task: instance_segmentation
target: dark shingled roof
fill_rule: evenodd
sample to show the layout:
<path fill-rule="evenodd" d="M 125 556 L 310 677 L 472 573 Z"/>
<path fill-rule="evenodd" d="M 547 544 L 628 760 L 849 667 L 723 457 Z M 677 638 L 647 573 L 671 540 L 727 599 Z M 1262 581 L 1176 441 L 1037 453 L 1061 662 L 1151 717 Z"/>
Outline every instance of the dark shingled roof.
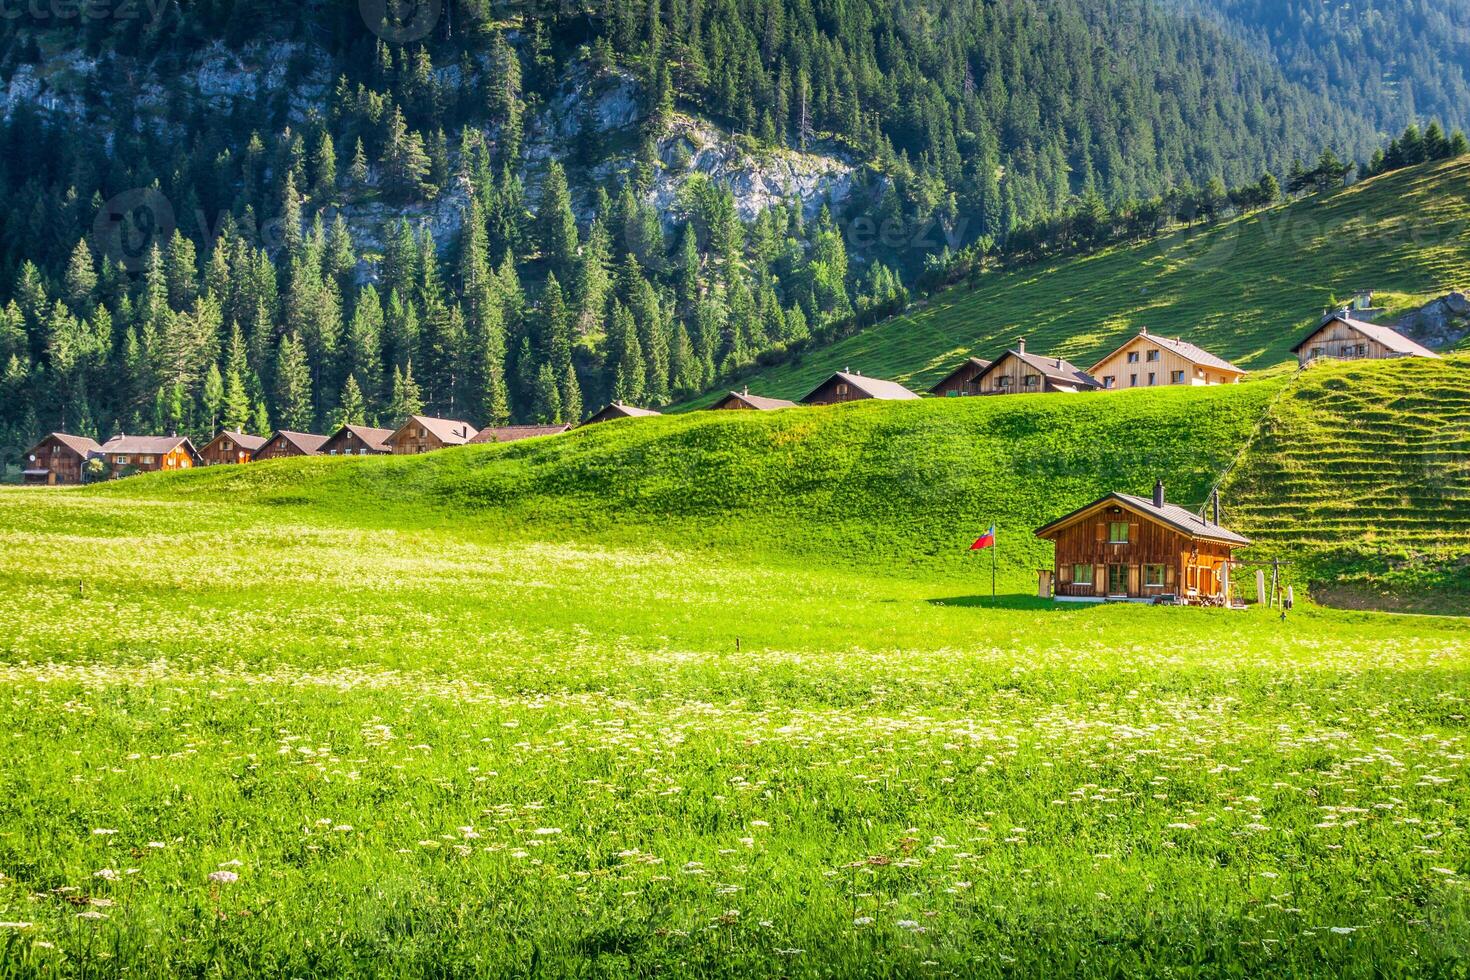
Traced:
<path fill-rule="evenodd" d="M 1333 322 L 1340 322 L 1367 338 L 1376 342 L 1396 353 L 1408 356 L 1439 358 L 1438 354 L 1388 327 L 1370 323 L 1342 315 L 1332 315 L 1325 318 L 1300 342 L 1292 348 L 1292 353 L 1297 353 L 1323 328 Z"/>
<path fill-rule="evenodd" d="M 48 439 L 54 439 L 85 459 L 89 454 L 102 451 L 102 447 L 94 440 L 88 437 L 59 432 L 53 432 L 40 442 L 44 442 Z"/>
<path fill-rule="evenodd" d="M 266 438 L 230 430 L 222 430 L 206 445 L 206 449 L 215 442 L 223 438 L 228 438 L 241 448 L 253 453 L 262 448 L 270 440 Z"/>
<path fill-rule="evenodd" d="M 1232 531 L 1203 519 L 1199 515 L 1173 504 L 1166 503 L 1161 507 L 1156 507 L 1151 499 L 1132 495 L 1114 492 L 1082 507 L 1036 530 L 1035 534 L 1040 537 L 1071 522 L 1080 515 L 1100 505 L 1110 502 L 1120 503 L 1194 538 L 1215 541 L 1243 547 L 1251 544 L 1250 540 Z"/>
<path fill-rule="evenodd" d="M 791 401 L 749 394 L 747 390 L 738 392 L 732 390 L 727 397 L 717 404 L 722 404 L 732 398 L 736 399 L 754 410 L 767 411 L 795 407 L 796 403 Z"/>
<path fill-rule="evenodd" d="M 504 443 L 564 433 L 573 427 L 569 424 L 556 424 L 554 425 L 517 425 L 494 427 L 488 427 L 482 430 L 469 441 L 470 445 Z"/>
<path fill-rule="evenodd" d="M 937 393 L 940 388 L 965 372 L 970 372 L 970 378 L 973 379 L 990 366 L 991 362 L 977 357 L 971 356 L 929 389 L 930 393 Z"/>

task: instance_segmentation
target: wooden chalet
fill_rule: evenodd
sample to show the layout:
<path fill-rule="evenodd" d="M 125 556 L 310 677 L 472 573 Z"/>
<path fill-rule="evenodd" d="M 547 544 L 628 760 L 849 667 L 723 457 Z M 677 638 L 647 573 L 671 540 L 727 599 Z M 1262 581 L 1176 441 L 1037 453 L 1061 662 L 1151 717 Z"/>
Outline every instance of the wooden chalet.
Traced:
<path fill-rule="evenodd" d="M 546 425 L 512 425 L 486 428 L 481 430 L 469 441 L 470 445 L 506 443 L 560 434 L 569 431 L 573 426 L 567 423 Z"/>
<path fill-rule="evenodd" d="M 1391 328 L 1356 319 L 1346 311 L 1326 315 L 1312 332 L 1292 349 L 1303 367 L 1318 359 L 1391 359 L 1407 357 L 1439 358 L 1438 354 L 1399 333 Z"/>
<path fill-rule="evenodd" d="M 992 362 L 975 357 L 969 357 L 958 367 L 943 379 L 928 390 L 930 394 L 941 397 L 952 397 L 976 395 L 981 393 L 978 381 L 979 375 L 989 367 Z"/>
<path fill-rule="evenodd" d="M 386 443 L 394 454 L 409 455 L 425 453 L 452 446 L 465 445 L 477 435 L 477 430 L 464 421 L 414 415 L 387 438 Z"/>
<path fill-rule="evenodd" d="M 1105 390 L 1164 385 L 1190 385 L 1194 386 L 1232 384 L 1239 382 L 1246 376 L 1246 372 L 1229 362 L 1193 344 L 1177 339 L 1154 335 L 1144 329 L 1090 368 L 1087 373 L 1099 381 Z"/>
<path fill-rule="evenodd" d="M 53 431 L 27 452 L 23 481 L 35 485 L 75 485 L 85 482 L 87 462 L 102 450 L 101 444 L 88 437 Z"/>
<path fill-rule="evenodd" d="M 978 386 L 980 395 L 999 395 L 1029 393 L 1074 393 L 1101 389 L 1102 385 L 1093 377 L 1062 358 L 1038 355 L 1027 351 L 1026 340 L 1021 337 L 1016 348 L 1007 351 L 978 374 L 972 383 Z"/>
<path fill-rule="evenodd" d="M 284 430 L 275 430 L 253 457 L 253 461 L 259 462 L 274 459 L 319 455 L 322 447 L 329 438 L 324 435 Z"/>
<path fill-rule="evenodd" d="M 343 424 L 333 435 L 328 438 L 319 451 L 321 455 L 340 456 L 384 455 L 393 452 L 387 443 L 395 430 L 350 424 Z"/>
<path fill-rule="evenodd" d="M 618 402 L 612 402 L 580 424 L 584 426 L 624 418 L 634 418 L 656 416 L 662 414 L 656 411 L 628 405 Z"/>
<path fill-rule="evenodd" d="M 1194 604 L 1221 605 L 1227 600 L 1232 552 L 1250 544 L 1249 540 L 1219 525 L 1217 497 L 1212 521 L 1165 501 L 1163 482 L 1156 484 L 1152 499 L 1114 492 L 1035 531 L 1037 537 L 1055 543 L 1055 568 L 1041 570 L 1040 594 L 1062 601 L 1155 601 L 1171 599 Z"/>
<path fill-rule="evenodd" d="M 222 430 L 200 450 L 202 465 L 242 464 L 253 461 L 255 454 L 267 444 L 266 438 L 234 431 Z"/>
<path fill-rule="evenodd" d="M 191 468 L 202 463 L 199 452 L 188 438 L 176 435 L 166 436 L 132 436 L 120 434 L 101 446 L 99 451 L 104 461 L 108 478 L 114 479 L 138 473 L 161 471 L 173 471 Z"/>
<path fill-rule="evenodd" d="M 867 377 L 845 370 L 834 374 L 800 399 L 800 403 L 806 405 L 831 405 L 863 400 L 918 400 L 919 395 L 897 383 L 880 379 Z"/>
<path fill-rule="evenodd" d="M 796 402 L 750 394 L 748 386 L 741 392 L 732 391 L 724 398 L 710 407 L 711 410 L 768 411 L 796 407 Z"/>

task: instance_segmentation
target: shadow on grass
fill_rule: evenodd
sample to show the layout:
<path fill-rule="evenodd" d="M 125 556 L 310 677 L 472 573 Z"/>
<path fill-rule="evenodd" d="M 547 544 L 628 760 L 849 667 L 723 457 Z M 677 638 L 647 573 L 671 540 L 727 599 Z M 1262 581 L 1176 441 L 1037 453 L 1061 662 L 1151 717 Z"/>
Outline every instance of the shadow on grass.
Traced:
<path fill-rule="evenodd" d="M 958 596 L 927 599 L 927 603 L 934 606 L 961 608 L 1018 610 L 1052 612 L 1077 612 L 1089 608 L 1092 604 L 1080 603 L 1059 603 L 1032 595 L 1018 594 L 992 596 L 988 595 Z"/>

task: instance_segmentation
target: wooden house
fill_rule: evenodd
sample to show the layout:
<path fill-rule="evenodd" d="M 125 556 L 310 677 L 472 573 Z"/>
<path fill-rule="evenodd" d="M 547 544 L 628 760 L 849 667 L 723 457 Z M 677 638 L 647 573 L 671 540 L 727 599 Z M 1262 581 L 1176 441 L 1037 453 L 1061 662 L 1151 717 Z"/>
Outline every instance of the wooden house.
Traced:
<path fill-rule="evenodd" d="M 42 485 L 76 485 L 85 481 L 87 463 L 92 456 L 101 452 L 102 447 L 94 439 L 54 431 L 31 448 L 27 454 L 23 477 L 24 483 Z"/>
<path fill-rule="evenodd" d="M 968 396 L 980 394 L 980 388 L 977 378 L 992 362 L 975 357 L 969 357 L 946 377 L 929 389 L 930 394 L 941 397 L 949 397 Z"/>
<path fill-rule="evenodd" d="M 1177 339 L 1154 335 L 1143 329 L 1139 333 L 1102 359 L 1087 372 L 1107 390 L 1165 385 L 1216 385 L 1238 383 L 1247 373 L 1229 362 L 1193 344 Z"/>
<path fill-rule="evenodd" d="M 612 402 L 580 424 L 584 426 L 624 418 L 633 418 L 655 416 L 662 414 L 656 411 L 623 404 L 619 402 Z"/>
<path fill-rule="evenodd" d="M 257 462 L 275 459 L 319 455 L 322 447 L 329 438 L 324 435 L 284 430 L 275 430 L 253 457 L 253 461 Z"/>
<path fill-rule="evenodd" d="M 1439 358 L 1438 354 L 1404 336 L 1391 328 L 1354 319 L 1346 311 L 1327 315 L 1312 332 L 1292 349 L 1303 367 L 1318 359 L 1389 359 L 1407 357 Z"/>
<path fill-rule="evenodd" d="M 748 386 L 741 392 L 732 391 L 725 397 L 710 407 L 711 410 L 765 411 L 778 410 L 797 406 L 795 402 L 750 394 Z"/>
<path fill-rule="evenodd" d="M 868 377 L 845 370 L 834 374 L 811 391 L 799 401 L 803 405 L 831 405 L 863 400 L 917 400 L 921 396 L 894 382 Z"/>
<path fill-rule="evenodd" d="M 268 439 L 261 437 L 236 431 L 222 430 L 200 451 L 202 465 L 241 464 L 253 461 L 256 452 L 266 445 Z"/>
<path fill-rule="evenodd" d="M 350 424 L 345 424 L 324 442 L 319 451 L 321 455 L 340 456 L 384 455 L 393 452 L 387 443 L 395 430 Z"/>
<path fill-rule="evenodd" d="M 1249 540 L 1219 525 L 1217 497 L 1211 521 L 1165 501 L 1163 482 L 1156 484 L 1152 499 L 1114 492 L 1035 531 L 1037 537 L 1055 543 L 1055 568 L 1041 571 L 1041 593 L 1063 601 L 1148 601 L 1171 597 L 1191 603 L 1222 604 L 1228 594 L 1232 552 L 1250 544 Z"/>
<path fill-rule="evenodd" d="M 567 423 L 545 425 L 512 425 L 486 428 L 481 430 L 468 442 L 472 445 L 506 443 L 565 433 L 573 427 Z"/>
<path fill-rule="evenodd" d="M 477 429 L 462 421 L 414 415 L 387 439 L 386 443 L 394 454 L 407 455 L 426 453 L 453 446 L 465 445 L 477 435 Z"/>
<path fill-rule="evenodd" d="M 161 471 L 173 471 L 191 468 L 201 463 L 201 455 L 186 436 L 132 436 L 120 434 L 101 446 L 100 452 L 105 464 L 108 477 L 113 479 L 138 473 Z"/>
<path fill-rule="evenodd" d="M 997 395 L 1031 393 L 1072 393 L 1101 389 L 1101 383 L 1069 362 L 1059 357 L 1037 355 L 1027 351 L 1025 337 L 1019 339 L 1017 347 L 1007 351 L 978 374 L 972 383 L 978 386 L 980 395 Z"/>

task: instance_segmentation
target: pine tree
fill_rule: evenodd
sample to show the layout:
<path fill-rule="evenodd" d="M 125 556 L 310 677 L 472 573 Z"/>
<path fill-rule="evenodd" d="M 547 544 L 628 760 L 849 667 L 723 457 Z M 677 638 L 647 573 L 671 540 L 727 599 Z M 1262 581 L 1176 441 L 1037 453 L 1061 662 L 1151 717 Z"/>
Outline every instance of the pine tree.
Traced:
<path fill-rule="evenodd" d="M 288 257 L 300 254 L 303 243 L 303 220 L 300 197 L 293 174 L 288 171 L 285 176 L 281 196 L 281 210 L 282 244 Z"/>
<path fill-rule="evenodd" d="M 265 402 L 261 400 L 256 404 L 250 425 L 250 432 L 257 436 L 264 438 L 269 436 L 273 430 Z"/>
<path fill-rule="evenodd" d="M 298 431 L 310 431 L 314 420 L 311 377 L 305 347 L 294 334 L 285 334 L 279 344 L 275 376 L 276 414 L 281 428 Z"/>
<path fill-rule="evenodd" d="M 313 193 L 319 203 L 327 203 L 335 200 L 337 189 L 337 173 L 336 152 L 330 133 L 323 128 L 313 155 Z"/>
<path fill-rule="evenodd" d="M 208 423 L 208 432 L 211 436 L 218 430 L 225 397 L 225 385 L 217 363 L 210 362 L 201 390 L 200 397 Z"/>
<path fill-rule="evenodd" d="M 79 240 L 72 254 L 66 270 L 65 283 L 67 300 L 74 311 L 83 314 L 90 310 L 93 303 L 93 292 L 97 285 L 97 277 L 90 249 L 85 240 Z"/>
<path fill-rule="evenodd" d="M 550 163 L 542 188 L 542 197 L 537 214 L 538 245 L 553 274 L 566 281 L 571 281 L 576 271 L 577 230 L 565 173 L 560 164 L 554 160 Z"/>
<path fill-rule="evenodd" d="M 557 379 L 555 372 L 549 363 L 543 362 L 537 371 L 535 379 L 531 414 L 534 421 L 539 424 L 555 424 L 563 421 L 561 401 Z"/>
<path fill-rule="evenodd" d="M 353 158 L 349 166 L 348 177 L 353 187 L 359 191 L 366 188 L 370 174 L 368 162 L 363 142 L 360 136 L 356 142 Z"/>
<path fill-rule="evenodd" d="M 332 416 L 331 428 L 335 431 L 344 425 L 366 425 L 367 412 L 362 392 L 354 376 L 349 373 L 338 400 L 338 405 Z"/>
<path fill-rule="evenodd" d="M 619 302 L 614 299 L 609 329 L 609 340 L 616 345 L 612 350 L 615 363 L 612 391 L 614 401 L 635 404 L 643 400 L 646 369 L 639 341 L 637 326 L 630 312 Z"/>
<path fill-rule="evenodd" d="M 421 392 L 413 377 L 411 360 L 403 370 L 394 369 L 392 392 L 387 412 L 388 425 L 393 426 L 402 425 L 410 416 L 422 414 L 424 405 Z"/>
<path fill-rule="evenodd" d="M 241 374 L 235 370 L 229 370 L 225 376 L 223 398 L 221 412 L 221 425 L 231 431 L 242 432 L 250 422 L 250 403 Z"/>

